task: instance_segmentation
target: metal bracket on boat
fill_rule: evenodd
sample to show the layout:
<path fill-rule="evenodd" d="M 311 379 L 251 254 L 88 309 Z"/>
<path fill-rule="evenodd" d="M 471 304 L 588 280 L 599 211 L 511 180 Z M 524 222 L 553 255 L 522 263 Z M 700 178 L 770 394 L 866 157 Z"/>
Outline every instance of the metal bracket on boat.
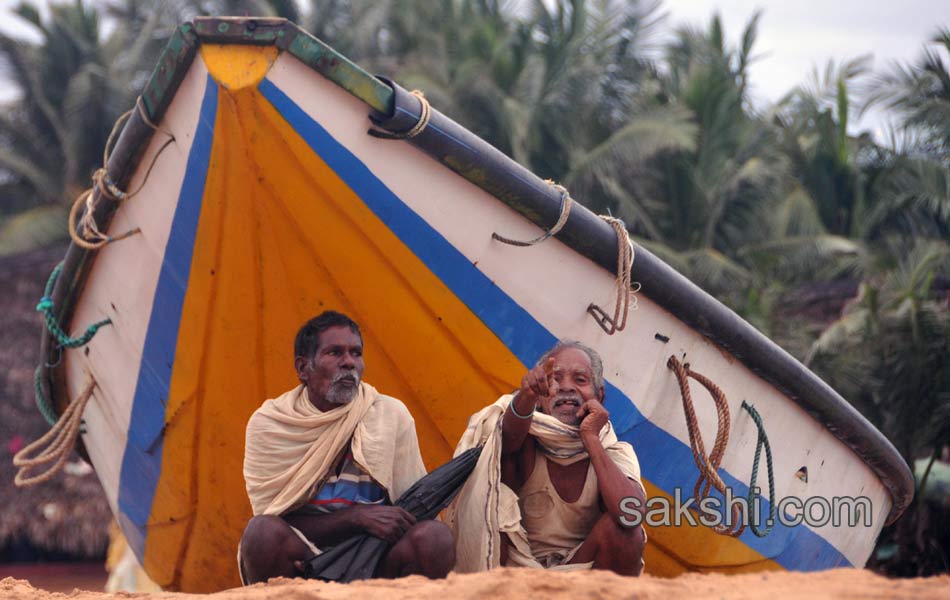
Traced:
<path fill-rule="evenodd" d="M 63 356 L 63 346 L 58 344 L 55 348 L 57 351 L 57 357 L 55 361 L 51 363 L 47 361 L 43 363 L 46 368 L 55 368 L 59 366 L 62 362 Z"/>
<path fill-rule="evenodd" d="M 592 316 L 597 324 L 607 333 L 611 334 L 619 329 L 616 322 L 600 307 L 593 303 L 588 305 L 586 312 Z"/>

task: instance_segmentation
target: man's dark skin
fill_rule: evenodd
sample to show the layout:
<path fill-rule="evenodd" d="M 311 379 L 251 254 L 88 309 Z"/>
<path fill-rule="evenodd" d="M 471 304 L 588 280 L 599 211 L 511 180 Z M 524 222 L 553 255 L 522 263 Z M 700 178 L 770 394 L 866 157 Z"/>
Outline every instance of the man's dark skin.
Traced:
<path fill-rule="evenodd" d="M 522 415 L 534 414 L 535 407 L 569 425 L 579 426 L 581 440 L 590 457 L 566 466 L 547 460 L 549 477 L 558 495 L 566 502 L 575 502 L 582 493 L 589 466 L 593 464 L 597 480 L 602 515 L 569 563 L 593 562 L 593 568 L 611 570 L 622 575 L 639 575 L 645 537 L 639 526 L 627 527 L 621 521 L 621 500 L 633 496 L 640 499 L 639 507 L 645 505 L 644 493 L 639 485 L 627 478 L 607 454 L 599 438 L 599 433 L 608 420 L 609 414 L 603 406 L 604 389 L 595 385 L 590 356 L 580 348 L 566 347 L 560 349 L 524 376 L 520 390 L 511 405 Z M 502 481 L 518 494 L 535 467 L 537 447 L 534 437 L 529 434 L 531 419 L 519 419 L 510 408 L 503 415 L 502 438 Z M 502 566 L 506 563 L 510 541 L 504 536 Z"/>
<path fill-rule="evenodd" d="M 435 521 L 417 522 L 413 515 L 398 506 L 357 505 L 326 514 L 314 515 L 300 510 L 282 515 L 261 515 L 253 517 L 244 532 L 241 545 L 241 559 L 248 584 L 279 576 L 293 577 L 302 575 L 304 562 L 314 555 L 288 525 L 300 531 L 319 548 L 328 548 L 354 536 L 366 533 L 389 542 L 392 546 L 382 561 L 376 576 L 392 578 L 413 574 L 421 574 L 431 578 L 445 577 L 455 564 L 454 541 L 449 530 L 443 523 Z M 310 400 L 317 409 L 325 412 L 340 405 L 336 400 L 350 396 L 350 402 L 364 371 L 362 340 L 359 335 L 347 326 L 332 326 L 321 333 L 317 349 L 313 357 L 295 357 L 295 367 L 299 379 L 307 388 Z"/>

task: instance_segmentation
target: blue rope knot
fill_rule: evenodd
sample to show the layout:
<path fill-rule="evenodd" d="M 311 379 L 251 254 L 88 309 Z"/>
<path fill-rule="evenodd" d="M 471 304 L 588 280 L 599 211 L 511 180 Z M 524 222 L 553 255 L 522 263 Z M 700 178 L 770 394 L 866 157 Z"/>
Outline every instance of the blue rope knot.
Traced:
<path fill-rule="evenodd" d="M 53 304 L 52 299 L 48 296 L 43 296 L 40 300 L 35 309 L 39 312 L 45 312 L 53 308 Z"/>

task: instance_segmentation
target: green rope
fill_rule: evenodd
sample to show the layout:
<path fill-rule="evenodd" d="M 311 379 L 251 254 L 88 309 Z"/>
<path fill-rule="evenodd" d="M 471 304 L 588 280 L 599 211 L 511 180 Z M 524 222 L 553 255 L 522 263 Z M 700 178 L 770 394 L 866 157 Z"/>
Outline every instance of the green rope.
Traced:
<path fill-rule="evenodd" d="M 83 334 L 76 338 L 71 338 L 60 326 L 55 317 L 52 296 L 52 290 L 63 266 L 61 261 L 54 269 L 49 278 L 43 296 L 36 307 L 36 311 L 44 313 L 47 329 L 56 340 L 60 347 L 69 348 L 76 348 L 81 347 L 88 343 L 102 326 L 111 324 L 111 319 L 105 319 L 89 326 Z"/>
<path fill-rule="evenodd" d="M 58 418 L 53 407 L 45 396 L 42 391 L 41 379 L 43 374 L 44 367 L 41 363 L 36 369 L 34 373 L 34 377 L 35 399 L 37 407 L 49 425 L 52 426 L 56 424 Z"/>
<path fill-rule="evenodd" d="M 758 537 L 764 537 L 772 531 L 775 522 L 776 508 L 774 484 L 773 463 L 770 445 L 761 416 L 753 406 L 743 401 L 741 406 L 748 412 L 758 428 L 758 436 L 749 488 L 748 504 L 751 510 L 756 493 L 756 481 L 762 449 L 765 449 L 769 490 L 769 516 L 767 521 L 768 525 L 765 529 L 759 529 L 755 519 L 749 518 L 750 529 Z"/>

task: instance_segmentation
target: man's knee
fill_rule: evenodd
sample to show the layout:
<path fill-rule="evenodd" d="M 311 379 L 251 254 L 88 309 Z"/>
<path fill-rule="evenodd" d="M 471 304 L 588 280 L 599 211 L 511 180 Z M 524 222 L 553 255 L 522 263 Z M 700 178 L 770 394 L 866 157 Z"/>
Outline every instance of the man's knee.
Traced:
<path fill-rule="evenodd" d="M 415 554 L 415 560 L 422 568 L 425 575 L 435 578 L 445 577 L 455 565 L 455 548 L 454 539 L 447 525 L 439 521 L 427 520 L 418 523 L 407 532 L 407 537 Z"/>
<path fill-rule="evenodd" d="M 243 533 L 241 540 L 242 553 L 251 552 L 255 553 L 262 550 L 266 552 L 276 550 L 285 544 L 288 534 L 293 535 L 288 526 L 282 518 L 272 515 L 259 515 L 251 518 Z"/>
<path fill-rule="evenodd" d="M 406 533 L 414 547 L 425 547 L 434 550 L 445 551 L 449 549 L 454 549 L 454 541 L 451 532 L 446 524 L 439 521 L 431 520 L 426 520 L 417 523 Z"/>
<path fill-rule="evenodd" d="M 307 558 L 308 551 L 305 545 L 293 532 L 285 521 L 281 517 L 270 515 L 260 515 L 251 518 L 241 538 L 240 551 L 240 558 L 246 578 L 250 583 L 262 581 L 275 576 L 293 576 L 297 574 L 293 566 L 293 561 Z"/>
<path fill-rule="evenodd" d="M 595 566 L 612 570 L 623 575 L 638 575 L 642 568 L 642 557 L 645 545 L 646 536 L 642 526 L 628 527 L 620 523 L 609 515 L 605 514 L 600 519 L 591 533 L 597 537 L 598 552 Z"/>
<path fill-rule="evenodd" d="M 608 544 L 617 548 L 624 548 L 642 553 L 645 537 L 642 526 L 628 527 L 605 514 L 604 520 L 605 524 L 604 528 Z"/>

